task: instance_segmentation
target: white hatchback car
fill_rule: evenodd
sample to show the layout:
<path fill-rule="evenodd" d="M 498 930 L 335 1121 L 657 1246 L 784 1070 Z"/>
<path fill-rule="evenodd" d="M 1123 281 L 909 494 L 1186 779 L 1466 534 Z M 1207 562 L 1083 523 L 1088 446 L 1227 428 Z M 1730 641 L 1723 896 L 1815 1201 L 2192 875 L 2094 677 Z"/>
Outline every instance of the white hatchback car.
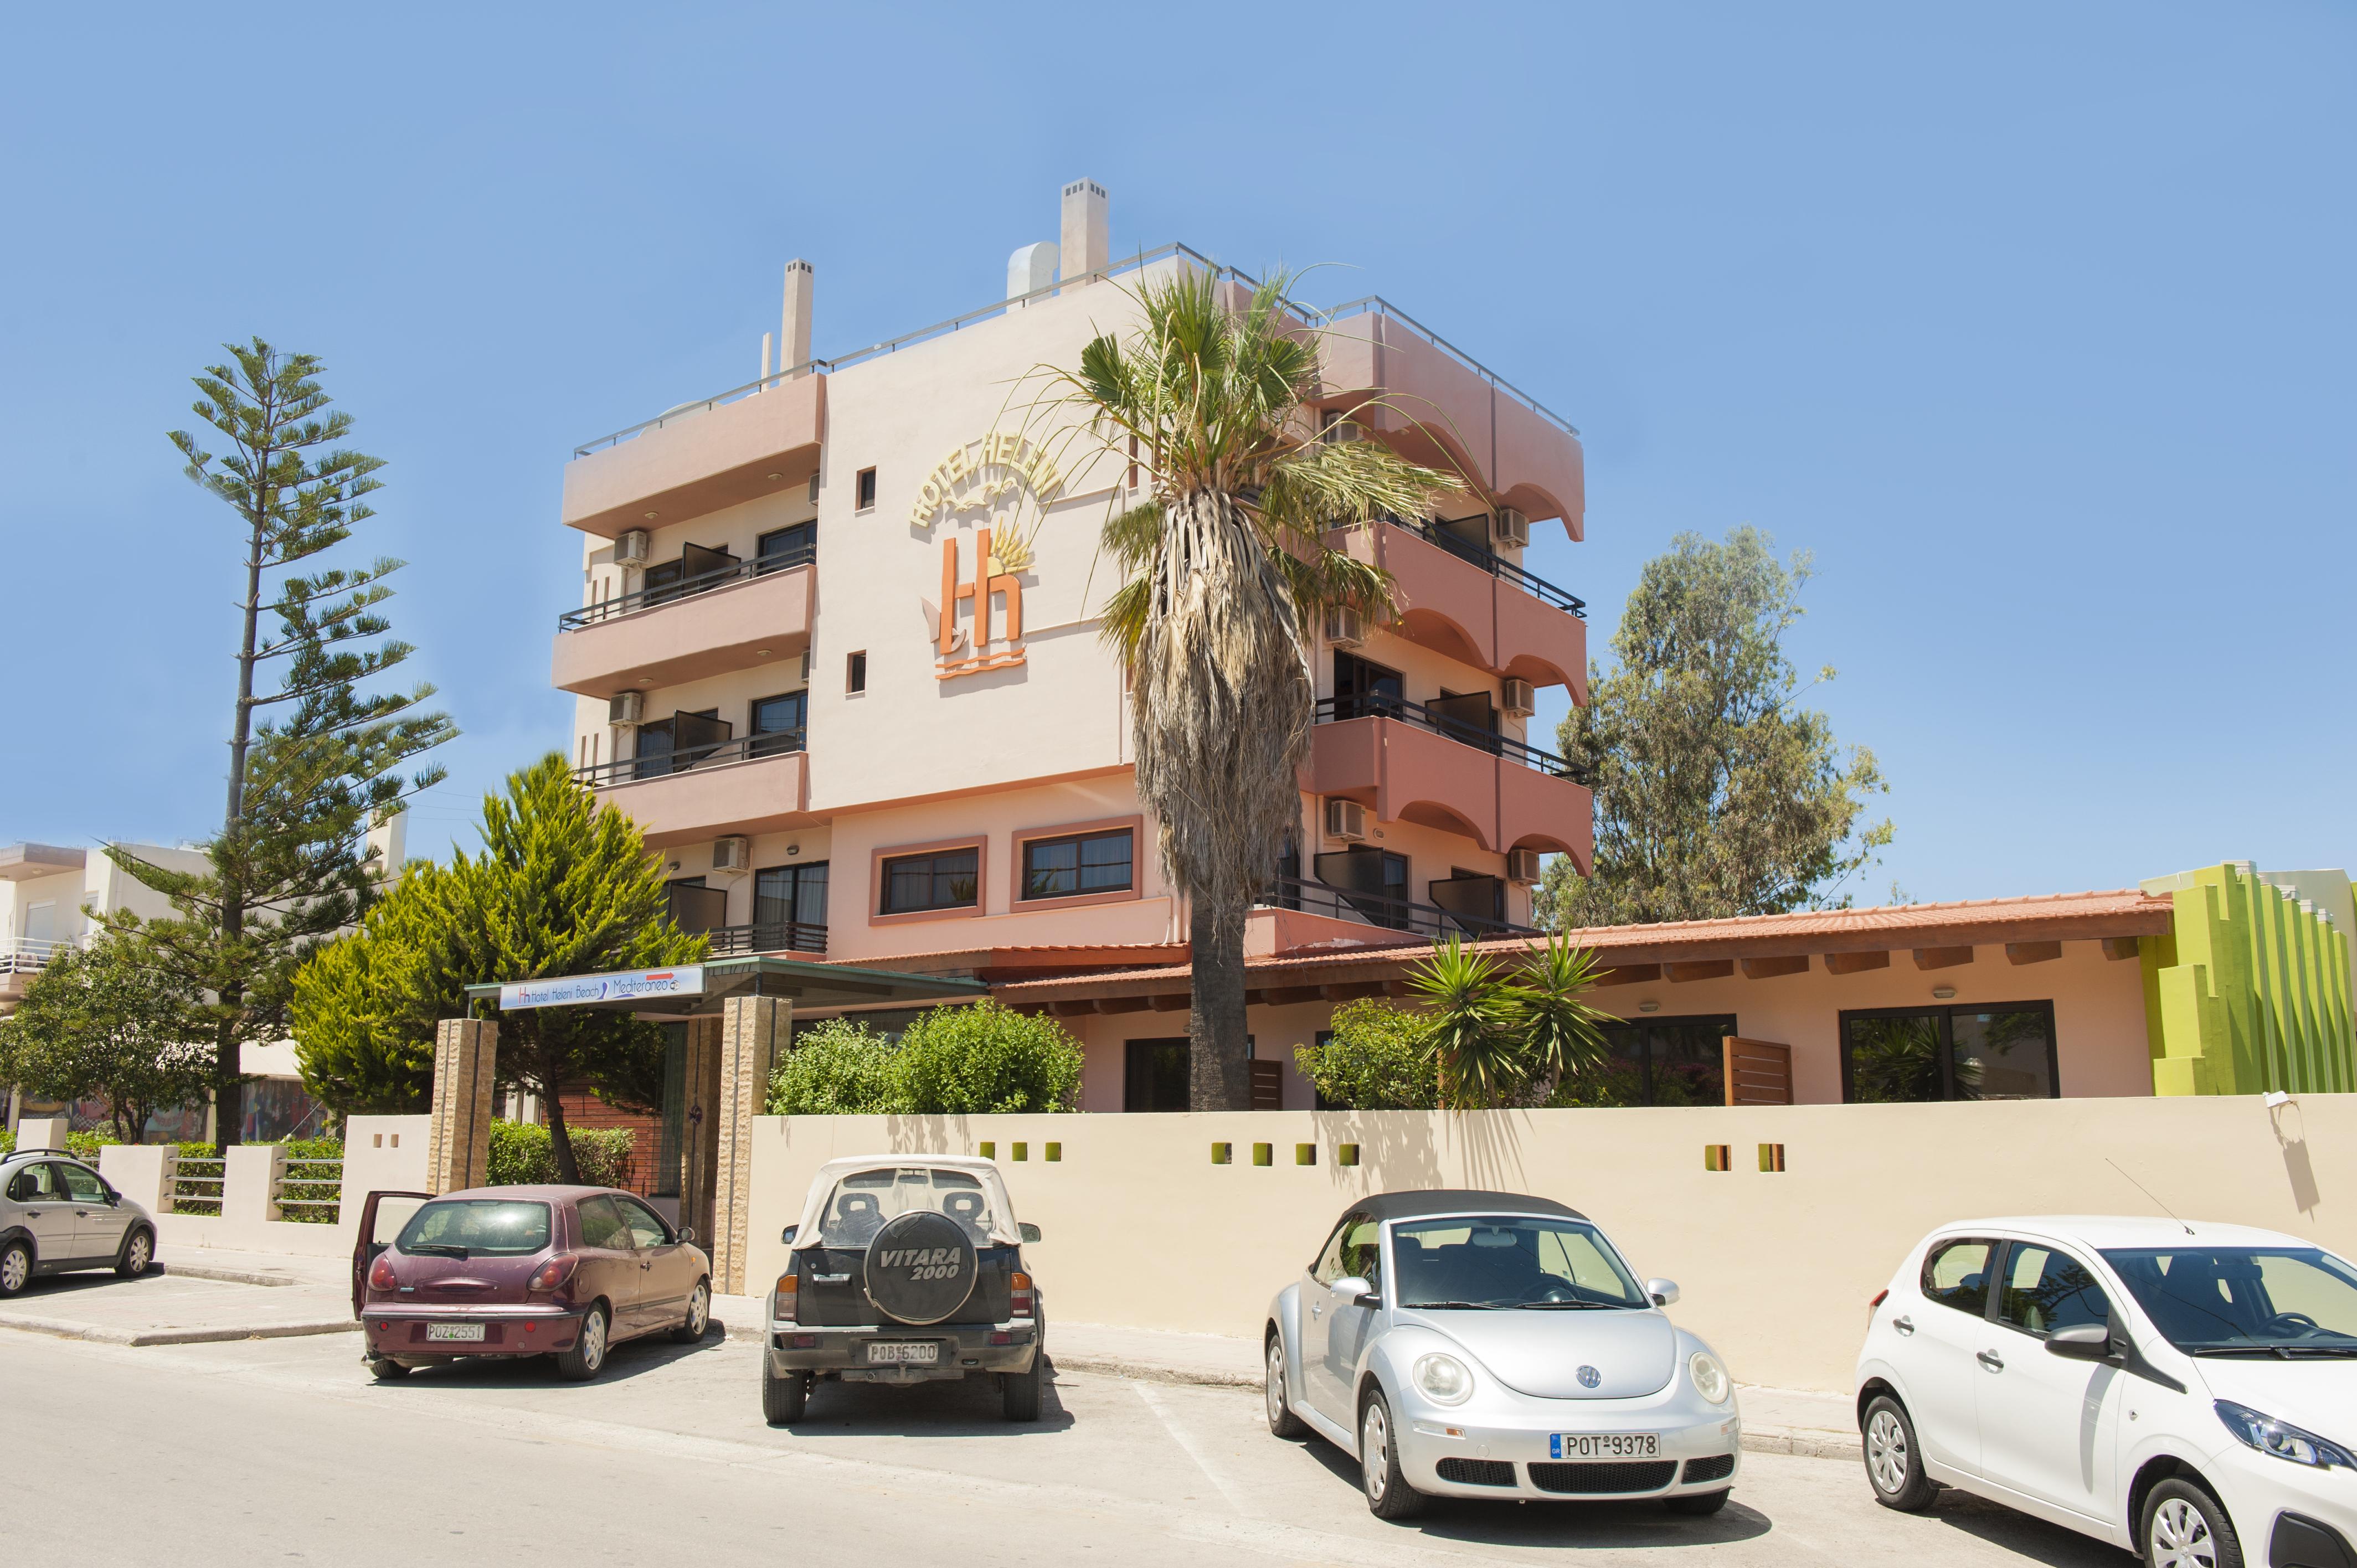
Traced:
<path fill-rule="evenodd" d="M 1867 1476 L 1878 1500 L 1896 1509 L 1921 1509 L 1949 1484 L 2137 1552 L 2154 1568 L 2357 1568 L 2357 1267 L 2298 1238 L 2242 1227 L 2147 1218 L 2046 1218 L 1983 1219 L 1943 1227 L 1919 1244 L 1873 1305 L 1856 1377 Z"/>

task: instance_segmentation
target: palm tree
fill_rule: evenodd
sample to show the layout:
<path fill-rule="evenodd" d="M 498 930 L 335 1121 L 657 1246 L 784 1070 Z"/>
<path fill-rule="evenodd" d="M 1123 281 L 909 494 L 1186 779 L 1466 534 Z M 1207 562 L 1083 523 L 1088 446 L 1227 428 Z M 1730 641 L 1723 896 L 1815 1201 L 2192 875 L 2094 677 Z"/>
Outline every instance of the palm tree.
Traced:
<path fill-rule="evenodd" d="M 1340 605 L 1382 620 L 1393 611 L 1388 575 L 1324 545 L 1328 529 L 1383 515 L 1421 515 L 1437 494 L 1462 488 L 1447 474 L 1413 465 L 1376 442 L 1323 442 L 1310 402 L 1318 391 L 1317 329 L 1284 301 L 1282 275 L 1254 287 L 1247 297 L 1219 275 L 1189 271 L 1129 290 L 1140 319 L 1125 338 L 1102 334 L 1083 348 L 1077 371 L 1049 367 L 1047 402 L 1086 416 L 1065 434 L 1141 470 L 1150 499 L 1107 520 L 1102 543 L 1127 577 L 1105 606 L 1103 634 L 1123 657 L 1130 675 L 1137 790 L 1157 820 L 1165 877 L 1189 900 L 1192 973 L 1190 1105 L 1196 1110 L 1248 1109 L 1249 1081 L 1243 946 L 1245 915 L 1302 825 L 1297 771 L 1308 747 L 1315 698 L 1310 661 L 1316 618 Z"/>

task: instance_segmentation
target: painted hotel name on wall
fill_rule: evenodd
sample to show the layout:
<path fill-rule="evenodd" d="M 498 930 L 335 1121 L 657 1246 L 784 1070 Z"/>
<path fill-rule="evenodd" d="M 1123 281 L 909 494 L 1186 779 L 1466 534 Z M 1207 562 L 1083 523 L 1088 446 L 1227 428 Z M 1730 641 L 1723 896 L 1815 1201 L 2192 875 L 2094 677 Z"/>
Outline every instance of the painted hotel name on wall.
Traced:
<path fill-rule="evenodd" d="M 1025 499 L 1042 508 L 1063 483 L 1052 459 L 1042 448 L 1017 434 L 995 432 L 952 449 L 920 486 L 909 517 L 910 527 L 924 530 L 965 511 L 986 510 L 992 523 L 974 532 L 973 576 L 962 581 L 960 542 L 954 532 L 942 540 L 942 596 L 939 605 L 937 680 L 1022 665 L 1022 585 L 1017 575 L 1033 564 L 1029 537 L 1015 526 Z M 993 651 L 994 600 L 1004 602 L 1004 646 Z M 959 631 L 959 605 L 971 605 L 971 633 Z M 962 642 L 969 651 L 959 658 Z"/>

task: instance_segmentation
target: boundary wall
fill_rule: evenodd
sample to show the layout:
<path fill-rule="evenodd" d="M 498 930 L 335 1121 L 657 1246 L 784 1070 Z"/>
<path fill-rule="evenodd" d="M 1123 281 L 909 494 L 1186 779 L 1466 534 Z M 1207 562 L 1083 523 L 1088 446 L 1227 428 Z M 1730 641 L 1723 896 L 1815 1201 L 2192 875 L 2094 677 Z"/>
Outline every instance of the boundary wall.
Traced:
<path fill-rule="evenodd" d="M 1909 1104 L 1433 1112 L 1296 1112 L 753 1119 L 746 1292 L 761 1294 L 788 1258 L 779 1231 L 797 1220 L 813 1169 L 831 1157 L 877 1153 L 986 1154 L 1000 1165 L 1020 1219 L 1042 1226 L 1044 1240 L 1028 1250 L 1049 1320 L 1258 1337 L 1274 1294 L 1300 1274 L 1349 1202 L 1372 1192 L 1455 1186 L 1527 1192 L 1565 1201 L 1603 1225 L 1637 1274 L 1676 1280 L 1684 1295 L 1672 1316 L 1715 1344 L 1742 1382 L 1846 1392 L 1869 1302 L 1922 1234 L 1944 1222 L 2008 1214 L 2157 1213 L 2116 1165 L 2187 1219 L 2267 1226 L 2357 1257 L 2357 1095 L 2308 1095 L 2272 1110 L 2255 1096 Z M 1232 1145 L 1231 1163 L 1213 1164 L 1214 1144 Z"/>
<path fill-rule="evenodd" d="M 274 1181 L 283 1176 L 283 1145 L 232 1145 L 227 1154 L 220 1216 L 171 1213 L 167 1200 L 171 1144 L 107 1145 L 101 1149 L 101 1172 L 108 1181 L 155 1216 L 160 1244 L 322 1257 L 349 1255 L 361 1207 L 370 1190 L 426 1191 L 432 1118 L 428 1115 L 356 1115 L 348 1119 L 337 1224 L 286 1220 L 272 1199 Z"/>

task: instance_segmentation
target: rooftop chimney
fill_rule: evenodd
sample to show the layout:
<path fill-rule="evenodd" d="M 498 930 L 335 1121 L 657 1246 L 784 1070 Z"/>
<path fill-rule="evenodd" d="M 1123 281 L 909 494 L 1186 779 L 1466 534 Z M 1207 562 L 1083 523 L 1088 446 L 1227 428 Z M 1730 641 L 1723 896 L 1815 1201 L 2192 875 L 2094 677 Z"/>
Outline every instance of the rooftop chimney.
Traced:
<path fill-rule="evenodd" d="M 1104 269 L 1110 263 L 1109 220 L 1109 197 L 1106 189 L 1092 180 L 1084 178 L 1067 185 L 1062 190 L 1061 237 L 1062 278 L 1076 279 Z"/>
<path fill-rule="evenodd" d="M 802 366 L 811 360 L 811 322 L 814 273 L 812 264 L 805 260 L 796 258 L 785 266 L 779 368 L 781 371 Z"/>
<path fill-rule="evenodd" d="M 1010 256 L 1007 265 L 1006 298 L 1016 300 L 1055 284 L 1060 248 L 1053 242 L 1041 242 L 1017 249 Z"/>

